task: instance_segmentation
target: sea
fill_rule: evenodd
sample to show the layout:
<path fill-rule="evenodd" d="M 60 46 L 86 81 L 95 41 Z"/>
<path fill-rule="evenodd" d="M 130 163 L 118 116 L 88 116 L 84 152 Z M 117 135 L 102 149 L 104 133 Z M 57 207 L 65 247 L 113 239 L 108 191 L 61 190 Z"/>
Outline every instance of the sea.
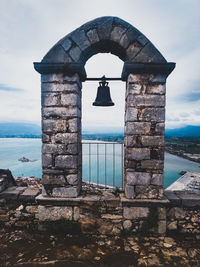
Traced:
<path fill-rule="evenodd" d="M 106 149 L 106 158 L 105 155 L 105 144 L 100 141 L 96 141 L 84 140 L 83 150 L 82 173 L 83 180 L 102 184 L 113 185 L 121 187 L 122 183 L 122 165 L 121 154 L 122 150 L 120 145 L 107 142 Z M 41 164 L 41 139 L 23 138 L 0 138 L 0 168 L 10 169 L 14 177 L 28 177 L 33 176 L 40 179 L 42 175 Z M 196 172 L 200 172 L 200 164 L 165 152 L 164 173 L 164 186 L 165 188 L 174 182 L 181 176 L 179 172 L 183 171 Z M 30 162 L 22 162 L 17 159 L 24 157 L 34 161 Z M 97 148 L 99 153 L 99 158 L 97 155 Z M 91 143 L 90 148 L 88 143 Z M 114 152 L 115 156 L 112 156 Z"/>

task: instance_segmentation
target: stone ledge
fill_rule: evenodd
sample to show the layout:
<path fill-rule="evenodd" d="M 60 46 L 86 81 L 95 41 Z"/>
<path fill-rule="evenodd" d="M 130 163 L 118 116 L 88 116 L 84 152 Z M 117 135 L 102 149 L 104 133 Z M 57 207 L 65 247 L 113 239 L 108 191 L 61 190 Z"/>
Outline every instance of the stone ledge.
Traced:
<path fill-rule="evenodd" d="M 200 206 L 200 194 L 195 194 L 191 192 L 177 191 L 176 194 L 181 200 L 181 202 L 182 206 L 189 207 L 195 207 Z"/>
<path fill-rule="evenodd" d="M 80 77 L 82 81 L 85 81 L 86 79 L 86 74 L 85 69 L 83 64 L 77 63 L 45 63 L 33 62 L 35 70 L 41 74 L 46 74 L 59 73 L 63 73 L 67 74 L 71 76 L 76 73 L 79 74 Z"/>
<path fill-rule="evenodd" d="M 180 205 L 181 203 L 181 201 L 179 197 L 172 191 L 165 190 L 164 192 L 164 196 L 165 195 L 168 200 L 169 198 L 170 204 L 175 205 Z"/>
<path fill-rule="evenodd" d="M 40 195 L 36 197 L 36 202 L 39 204 L 48 205 L 67 206 L 76 206 L 81 204 L 94 205 L 92 204 L 99 205 L 97 204 L 102 205 L 102 203 L 106 206 L 114 206 L 119 205 L 120 201 L 121 200 L 117 197 L 112 197 L 96 195 L 91 195 L 81 196 L 74 198 L 66 198 L 46 197 L 41 195 L 43 194 L 40 194 Z"/>
<path fill-rule="evenodd" d="M 160 200 L 154 199 L 127 199 L 124 195 L 123 193 L 120 197 L 120 198 L 122 205 L 123 207 L 123 205 L 136 206 L 143 206 L 147 207 L 149 206 L 166 205 L 170 203 L 170 202 L 167 198 L 159 199 Z"/>
<path fill-rule="evenodd" d="M 186 190 L 188 191 L 183 190 L 179 191 L 174 191 L 166 190 L 165 192 L 164 190 L 164 195 L 169 199 L 170 203 L 169 204 L 173 205 L 171 206 L 189 207 L 200 207 L 200 194 L 197 194 L 191 191 Z"/>
<path fill-rule="evenodd" d="M 5 198 L 7 200 L 17 200 L 20 194 L 24 192 L 27 187 L 22 187 L 12 186 L 14 187 L 10 187 L 2 192 L 1 194 L 0 192 L 0 198 Z"/>
<path fill-rule="evenodd" d="M 32 188 L 28 187 L 23 193 L 19 195 L 19 201 L 25 202 L 29 202 L 34 203 L 35 201 L 35 197 L 40 193 L 40 189 L 38 188 Z"/>
<path fill-rule="evenodd" d="M 129 74 L 165 74 L 166 76 L 166 77 L 172 72 L 175 67 L 176 64 L 171 62 L 169 63 L 133 63 L 126 61 L 124 64 L 123 70 L 122 73 L 122 81 L 126 81 Z"/>

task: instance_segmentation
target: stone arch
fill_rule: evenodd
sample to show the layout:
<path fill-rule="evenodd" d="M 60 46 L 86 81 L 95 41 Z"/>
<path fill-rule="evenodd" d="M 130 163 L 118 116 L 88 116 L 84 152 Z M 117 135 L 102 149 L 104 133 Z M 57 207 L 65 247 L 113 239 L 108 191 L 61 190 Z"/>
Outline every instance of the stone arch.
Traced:
<path fill-rule="evenodd" d="M 155 63 L 165 63 L 166 60 L 150 41 L 138 30 L 134 27 L 120 18 L 114 17 L 101 17 L 88 22 L 75 30 L 57 42 L 43 58 L 41 63 L 80 63 L 85 64 L 88 59 L 95 54 L 100 53 L 111 53 L 117 56 L 124 61 L 144 63 L 150 62 Z"/>
<path fill-rule="evenodd" d="M 161 54 L 141 32 L 128 23 L 116 17 L 101 17 L 87 23 L 66 36 L 53 46 L 40 63 L 34 63 L 35 69 L 41 74 L 42 104 L 42 130 L 43 134 L 42 161 L 43 176 L 42 181 L 44 189 L 42 195 L 53 197 L 76 197 L 80 194 L 82 181 L 81 134 L 81 95 L 82 81 L 86 80 L 84 65 L 90 57 L 98 53 L 112 53 L 125 62 L 122 73 L 122 80 L 126 82 L 124 148 L 124 190 L 127 198 L 150 199 L 161 199 L 163 195 L 164 141 L 165 106 L 166 78 L 175 67 L 175 63 L 168 63 Z"/>

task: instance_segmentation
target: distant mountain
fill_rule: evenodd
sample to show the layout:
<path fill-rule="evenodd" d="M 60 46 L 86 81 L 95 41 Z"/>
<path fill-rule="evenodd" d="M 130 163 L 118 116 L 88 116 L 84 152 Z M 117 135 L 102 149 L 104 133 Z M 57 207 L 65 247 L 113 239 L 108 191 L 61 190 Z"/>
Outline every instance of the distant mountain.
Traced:
<path fill-rule="evenodd" d="M 200 126 L 185 126 L 187 127 L 172 129 L 166 129 L 166 131 L 165 135 L 168 136 L 186 137 L 200 137 Z"/>
<path fill-rule="evenodd" d="M 115 135 L 123 134 L 124 132 L 124 128 L 122 127 L 115 127 L 117 126 L 113 127 L 112 126 L 110 127 L 103 127 L 97 126 L 99 127 L 91 127 L 83 128 L 83 129 L 82 133 L 85 134 L 107 134 L 105 135 L 110 134 L 114 135 L 117 134 Z"/>
<path fill-rule="evenodd" d="M 40 137 L 41 135 L 41 128 L 39 125 L 31 123 L 20 123 L 0 122 L 0 138 L 5 137 Z"/>
<path fill-rule="evenodd" d="M 31 123 L 20 123 L 0 122 L 0 138 L 5 137 L 40 137 L 41 135 L 41 128 L 39 125 Z M 85 136 L 90 135 L 98 135 L 102 136 L 103 135 L 107 136 L 109 135 L 114 137 L 123 136 L 123 131 L 125 130 L 121 127 L 92 127 L 84 129 L 83 130 L 82 134 Z M 172 129 L 166 129 L 166 131 L 165 135 L 167 136 L 188 137 L 200 137 L 200 126 L 185 126 L 187 127 Z"/>

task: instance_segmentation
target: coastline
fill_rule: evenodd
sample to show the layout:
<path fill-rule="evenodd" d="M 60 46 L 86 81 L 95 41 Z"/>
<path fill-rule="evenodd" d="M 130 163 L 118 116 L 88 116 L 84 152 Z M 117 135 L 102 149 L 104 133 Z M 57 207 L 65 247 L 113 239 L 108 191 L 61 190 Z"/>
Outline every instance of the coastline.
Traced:
<path fill-rule="evenodd" d="M 165 147 L 165 151 L 173 155 L 175 155 L 185 159 L 189 160 L 193 162 L 200 163 L 200 153 L 199 155 L 199 159 L 197 159 L 190 157 L 189 156 L 184 154 L 184 153 L 177 151 L 172 151 L 166 148 Z"/>

